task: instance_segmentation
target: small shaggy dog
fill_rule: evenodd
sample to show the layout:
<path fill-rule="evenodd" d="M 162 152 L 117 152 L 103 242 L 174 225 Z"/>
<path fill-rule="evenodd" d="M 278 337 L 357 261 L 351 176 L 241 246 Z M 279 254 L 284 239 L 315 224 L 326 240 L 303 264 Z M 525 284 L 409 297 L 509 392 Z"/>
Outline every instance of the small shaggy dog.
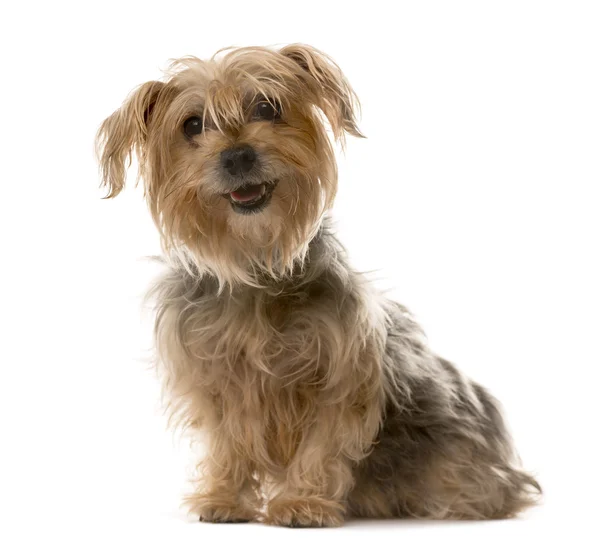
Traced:
<path fill-rule="evenodd" d="M 345 252 L 329 229 L 326 214 L 336 195 L 337 169 L 325 122 L 339 141 L 347 134 L 362 136 L 355 122 L 356 96 L 335 62 L 309 46 L 291 45 L 278 50 L 258 47 L 224 50 L 207 62 L 192 57 L 176 60 L 165 80 L 143 83 L 99 129 L 98 146 L 103 182 L 112 198 L 122 190 L 131 153 L 136 153 L 149 207 L 163 241 L 167 271 L 152 292 L 157 301 L 156 338 L 158 358 L 173 415 L 183 427 L 206 433 L 207 451 L 195 491 L 186 501 L 202 521 L 235 522 L 256 520 L 283 526 L 337 526 L 349 517 L 391 518 L 396 517 L 474 519 L 511 517 L 535 501 L 540 488 L 534 478 L 516 466 L 516 457 L 495 399 L 428 348 L 421 331 L 405 308 L 380 296 L 347 262 Z"/>

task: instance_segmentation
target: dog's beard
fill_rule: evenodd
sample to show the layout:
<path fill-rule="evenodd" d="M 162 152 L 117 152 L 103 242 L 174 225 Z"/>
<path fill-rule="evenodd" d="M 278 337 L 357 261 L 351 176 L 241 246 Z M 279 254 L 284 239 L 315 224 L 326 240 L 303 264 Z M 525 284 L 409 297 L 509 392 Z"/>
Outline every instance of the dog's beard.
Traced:
<path fill-rule="evenodd" d="M 265 200 L 267 190 L 256 199 L 249 199 L 250 203 L 259 203 L 255 210 L 240 210 L 246 205 L 236 202 L 236 197 L 251 196 L 252 188 L 245 195 L 238 188 L 229 192 L 207 193 L 197 189 L 194 193 L 184 192 L 179 196 L 169 201 L 170 205 L 161 216 L 162 223 L 160 227 L 169 251 L 185 256 L 187 261 L 193 262 L 195 270 L 215 276 L 222 287 L 241 283 L 257 286 L 280 280 L 291 274 L 296 266 L 303 262 L 310 242 L 318 230 L 328 202 L 327 192 L 318 178 L 299 177 L 293 178 L 289 175 L 278 179 Z M 206 183 L 207 187 L 214 187 L 214 183 Z"/>

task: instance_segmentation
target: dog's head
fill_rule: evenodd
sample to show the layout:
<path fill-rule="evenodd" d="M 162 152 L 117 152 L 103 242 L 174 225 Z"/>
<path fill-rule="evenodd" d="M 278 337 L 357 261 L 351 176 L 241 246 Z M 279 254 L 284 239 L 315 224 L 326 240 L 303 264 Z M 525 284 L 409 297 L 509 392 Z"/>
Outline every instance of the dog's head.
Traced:
<path fill-rule="evenodd" d="M 296 260 L 302 258 L 336 192 L 337 174 L 334 153 L 325 128 L 328 123 L 336 140 L 343 140 L 345 133 L 361 136 L 355 122 L 356 96 L 337 65 L 321 52 L 305 45 L 291 45 L 279 50 L 255 47 L 225 50 L 208 61 L 185 57 L 174 63 L 165 80 L 145 83 L 132 93 L 120 109 L 103 122 L 98 134 L 98 146 L 103 182 L 112 198 L 124 187 L 128 159 L 135 152 L 152 214 L 166 247 L 185 251 L 202 269 L 209 270 L 223 283 L 256 282 L 257 274 L 279 277 L 290 272 Z"/>

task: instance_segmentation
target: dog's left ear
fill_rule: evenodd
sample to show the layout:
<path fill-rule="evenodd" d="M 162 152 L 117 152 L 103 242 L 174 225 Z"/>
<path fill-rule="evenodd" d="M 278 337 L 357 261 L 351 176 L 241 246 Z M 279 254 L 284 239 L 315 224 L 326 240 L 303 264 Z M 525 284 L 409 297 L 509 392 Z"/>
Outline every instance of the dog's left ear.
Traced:
<path fill-rule="evenodd" d="M 336 139 L 343 139 L 345 132 L 357 137 L 364 137 L 356 125 L 356 113 L 361 107 L 357 96 L 337 64 L 324 53 L 310 46 L 299 44 L 292 44 L 280 50 L 281 54 L 297 63 L 302 69 L 305 82 L 314 102 L 321 110 L 328 120 Z"/>
<path fill-rule="evenodd" d="M 99 160 L 102 179 L 101 185 L 108 188 L 107 198 L 112 198 L 119 194 L 125 185 L 126 171 L 131 159 L 131 155 L 135 151 L 141 168 L 144 157 L 144 147 L 148 134 L 148 126 L 152 113 L 161 91 L 165 87 L 164 83 L 157 81 L 151 81 L 142 85 L 134 91 L 121 107 L 103 122 L 96 136 L 96 152 Z"/>

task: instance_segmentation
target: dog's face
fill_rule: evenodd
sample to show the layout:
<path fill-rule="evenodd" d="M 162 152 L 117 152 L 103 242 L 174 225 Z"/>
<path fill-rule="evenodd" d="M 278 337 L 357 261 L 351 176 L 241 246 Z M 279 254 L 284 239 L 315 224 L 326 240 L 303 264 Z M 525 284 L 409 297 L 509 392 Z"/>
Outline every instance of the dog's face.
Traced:
<path fill-rule="evenodd" d="M 201 268 L 208 269 L 223 282 L 255 282 L 257 275 L 284 276 L 303 255 L 323 216 L 335 197 L 337 176 L 334 154 L 323 122 L 328 122 L 336 139 L 342 139 L 345 132 L 360 136 L 354 117 L 356 97 L 338 67 L 325 55 L 308 46 L 292 45 L 277 51 L 265 48 L 244 48 L 230 50 L 208 61 L 186 58 L 176 61 L 165 82 L 148 82 L 136 90 L 123 106 L 103 123 L 98 136 L 103 181 L 112 198 L 123 189 L 127 159 L 132 151 L 136 152 L 151 211 L 167 247 L 185 251 Z"/>

